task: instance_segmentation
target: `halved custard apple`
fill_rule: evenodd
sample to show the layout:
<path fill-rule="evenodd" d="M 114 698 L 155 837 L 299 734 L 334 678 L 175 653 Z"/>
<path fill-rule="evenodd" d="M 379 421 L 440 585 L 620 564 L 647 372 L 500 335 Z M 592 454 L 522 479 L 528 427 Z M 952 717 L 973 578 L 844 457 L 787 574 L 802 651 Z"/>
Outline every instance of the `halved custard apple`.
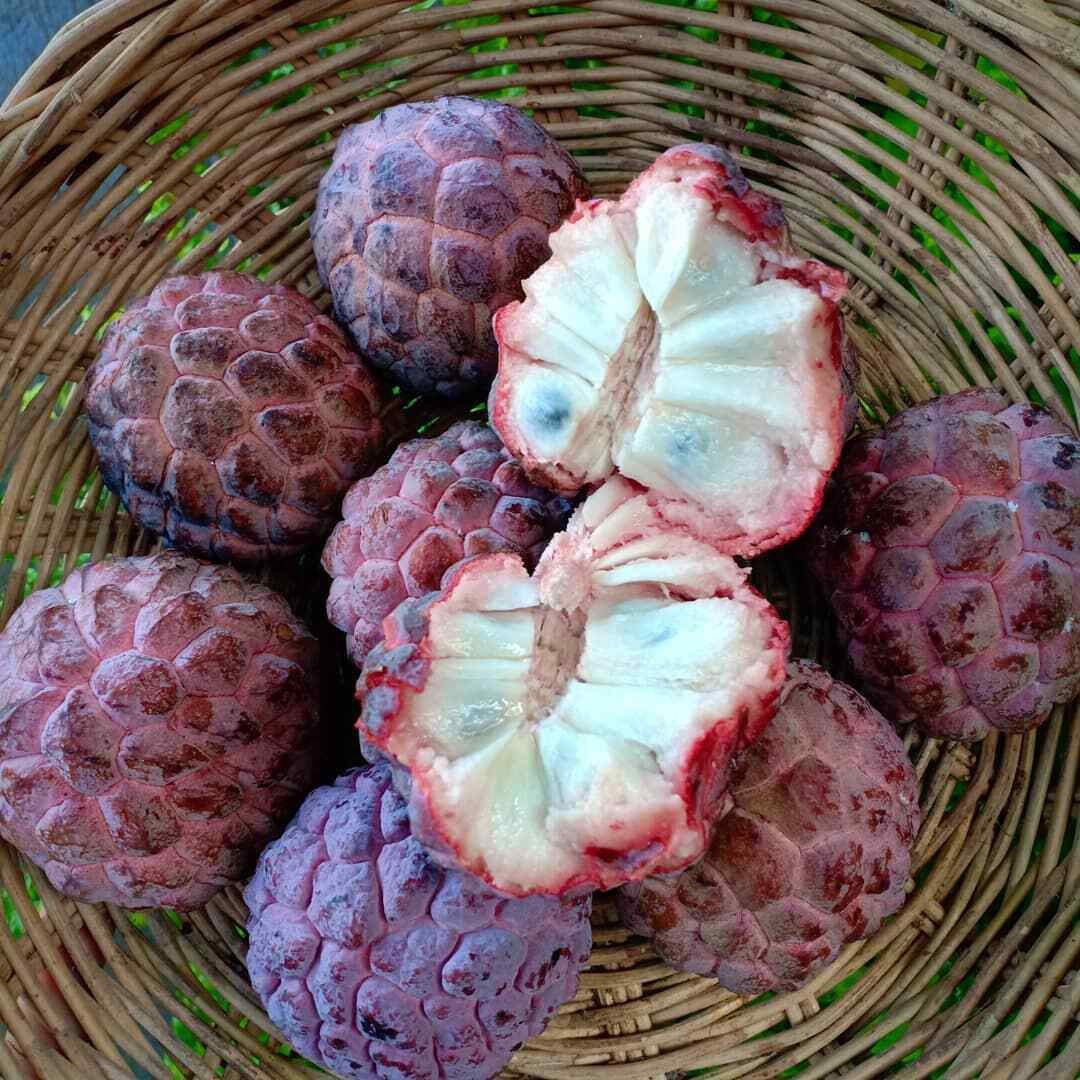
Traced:
<path fill-rule="evenodd" d="M 666 497 L 668 519 L 685 524 L 730 554 L 749 555 L 783 544 L 801 533 L 813 518 L 853 417 L 854 355 L 847 343 L 838 305 L 846 290 L 843 274 L 793 250 L 780 204 L 751 187 L 729 154 L 716 147 L 696 143 L 667 150 L 616 202 L 598 199 L 583 203 L 550 238 L 553 256 L 524 282 L 525 299 L 502 308 L 494 319 L 500 350 L 499 374 L 490 399 L 492 424 L 535 481 L 558 491 L 572 492 L 618 473 Z"/>
<path fill-rule="evenodd" d="M 460 865 L 511 896 L 609 887 L 688 865 L 702 856 L 711 822 L 724 807 L 731 757 L 754 739 L 771 717 L 782 685 L 789 641 L 788 626 L 747 582 L 747 573 L 732 558 L 665 519 L 653 493 L 615 476 L 582 503 L 565 532 L 555 536 L 531 577 L 518 555 L 481 555 L 451 571 L 441 592 L 402 604 L 385 622 L 386 640 L 369 655 L 360 682 L 362 740 L 396 762 L 417 837 L 448 865 Z"/>

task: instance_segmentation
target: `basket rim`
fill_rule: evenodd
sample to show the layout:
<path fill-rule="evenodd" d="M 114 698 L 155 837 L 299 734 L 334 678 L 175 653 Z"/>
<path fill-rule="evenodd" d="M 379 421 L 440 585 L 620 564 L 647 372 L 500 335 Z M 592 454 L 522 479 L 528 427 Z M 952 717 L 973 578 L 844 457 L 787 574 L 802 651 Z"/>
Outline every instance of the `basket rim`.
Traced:
<path fill-rule="evenodd" d="M 0 535 L 7 618 L 31 576 L 37 588 L 78 556 L 149 551 L 152 543 L 103 491 L 81 421 L 83 375 L 109 315 L 167 269 L 201 268 L 232 237 L 220 266 L 250 265 L 272 281 L 288 281 L 328 305 L 302 238 L 318 180 L 341 127 L 392 103 L 473 89 L 527 108 L 584 163 L 599 194 L 615 193 L 663 147 L 700 138 L 733 148 L 759 188 L 782 200 L 798 244 L 845 270 L 854 283 L 845 308 L 862 363 L 863 425 L 885 420 L 895 408 L 969 385 L 995 385 L 1014 401 L 1041 398 L 1075 431 L 1071 402 L 1080 394 L 1080 42 L 1077 0 L 772 0 L 759 8 L 729 0 L 573 0 L 543 8 L 534 0 L 475 0 L 448 8 L 369 0 L 102 0 L 65 24 L 0 105 L 0 285 L 7 314 L 0 324 Z M 1055 1080 L 1080 1072 L 1080 980 L 1068 975 L 1080 961 L 1080 845 L 1072 845 L 1080 751 L 1076 702 L 1057 707 L 1041 732 L 949 747 L 907 733 L 925 812 L 910 903 L 873 940 L 846 947 L 836 964 L 798 992 L 743 1002 L 700 977 L 674 973 L 619 927 L 606 898 L 596 908 L 596 949 L 577 998 L 512 1060 L 511 1074 L 566 1080 L 633 1080 L 707 1067 L 717 1077 L 874 1078 L 898 1066 L 913 1078 L 954 1062 L 950 1073 Z M 176 924 L 159 911 L 141 916 L 66 900 L 2 843 L 0 872 L 10 932 L 0 932 L 0 1076 L 126 1077 L 133 1062 L 152 1077 L 175 1078 L 162 1052 L 186 1075 L 288 1080 L 309 1075 L 293 1058 L 267 1051 L 278 1039 L 243 974 L 242 896 L 233 888 Z M 836 659 L 839 649 L 795 558 L 764 560 L 758 573 L 787 605 L 801 653 Z"/>

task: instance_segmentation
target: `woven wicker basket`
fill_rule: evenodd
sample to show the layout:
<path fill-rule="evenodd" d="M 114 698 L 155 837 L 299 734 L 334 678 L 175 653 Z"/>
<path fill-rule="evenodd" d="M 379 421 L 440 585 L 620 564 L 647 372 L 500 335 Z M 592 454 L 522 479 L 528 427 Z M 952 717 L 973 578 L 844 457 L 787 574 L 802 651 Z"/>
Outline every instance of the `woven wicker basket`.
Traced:
<path fill-rule="evenodd" d="M 451 92 L 503 96 L 534 113 L 583 162 L 598 192 L 616 192 L 664 147 L 699 138 L 730 145 L 755 181 L 785 203 L 798 242 L 851 274 L 850 325 L 863 360 L 864 423 L 935 393 L 991 381 L 1017 399 L 1035 395 L 1072 423 L 1070 401 L 1080 400 L 1080 2 L 1068 0 L 767 0 L 764 10 L 733 0 L 608 0 L 535 8 L 533 0 L 481 0 L 448 10 L 451 0 L 169 0 L 106 0 L 64 28 L 0 109 L 0 536 L 5 619 L 29 589 L 54 581 L 79 558 L 146 551 L 152 544 L 104 494 L 81 417 L 83 375 L 107 318 L 169 270 L 216 265 L 249 269 L 320 295 L 305 225 L 337 131 L 396 101 Z M 833 967 L 798 993 L 744 1001 L 697 977 L 672 972 L 618 926 L 609 903 L 597 903 L 595 952 L 576 1001 L 512 1062 L 517 1073 L 554 1078 L 635 1078 L 706 1069 L 717 1077 L 936 1075 L 1067 1079 L 1080 1073 L 1080 977 L 1068 977 L 1080 954 L 1080 845 L 1072 846 L 1080 737 L 1069 705 L 1033 735 L 951 747 L 909 736 L 925 810 L 910 904 L 872 940 L 847 948 Z M 300 1077 L 311 1070 L 280 1044 L 245 980 L 242 900 L 234 889 L 187 918 L 70 903 L 4 847 L 0 867 L 7 927 L 0 927 L 0 1073 L 9 1078 Z M 763 585 L 791 616 L 798 655 L 833 653 L 831 627 L 792 564 L 778 557 L 760 567 Z"/>

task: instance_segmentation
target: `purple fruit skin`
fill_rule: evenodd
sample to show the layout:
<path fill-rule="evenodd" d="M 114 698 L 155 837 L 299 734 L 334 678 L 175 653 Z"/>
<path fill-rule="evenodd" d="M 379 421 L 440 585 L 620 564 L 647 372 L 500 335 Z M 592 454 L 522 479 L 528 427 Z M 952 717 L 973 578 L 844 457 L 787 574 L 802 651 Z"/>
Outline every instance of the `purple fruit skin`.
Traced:
<path fill-rule="evenodd" d="M 819 518 L 807 539 L 811 565 L 822 583 L 848 642 L 849 656 L 868 697 L 895 723 L 914 723 L 930 736 L 969 741 L 981 739 L 991 731 L 1020 732 L 1042 723 L 1053 705 L 1073 698 L 1080 685 L 1080 440 L 1045 410 L 1026 404 L 1011 404 L 994 390 L 974 390 L 934 400 L 900 414 L 882 429 L 853 440 L 845 450 Z"/>
<path fill-rule="evenodd" d="M 162 536 L 173 546 L 194 555 L 244 565 L 296 554 L 323 538 L 331 528 L 346 488 L 375 464 L 382 441 L 382 391 L 335 323 L 297 290 L 231 271 L 165 279 L 146 297 L 133 302 L 112 325 L 88 378 L 87 409 L 91 437 L 105 483 L 123 502 L 139 525 Z"/>
<path fill-rule="evenodd" d="M 434 102 L 407 103 L 385 110 L 374 120 L 345 129 L 321 186 L 310 230 L 319 273 L 333 297 L 335 312 L 366 359 L 412 390 L 459 398 L 486 387 L 496 371 L 497 349 L 490 323 L 497 308 L 522 296 L 521 282 L 549 257 L 548 235 L 586 194 L 586 184 L 574 161 L 541 127 L 514 107 L 491 101 L 449 96 Z"/>
<path fill-rule="evenodd" d="M 323 566 L 333 579 L 327 603 L 329 621 L 347 633 L 349 655 L 358 668 L 382 636 L 383 621 L 404 599 L 424 596 L 440 588 L 444 574 L 463 558 L 501 550 L 522 555 L 531 570 L 553 534 L 566 524 L 571 502 L 531 483 L 491 428 L 475 421 L 461 421 L 436 437 L 415 439 L 398 446 L 388 463 L 352 486 L 343 503 L 342 517 L 323 550 Z"/>
<path fill-rule="evenodd" d="M 43 868 L 58 890 L 83 901 L 106 901 L 132 907 L 198 908 L 223 886 L 246 878 L 263 843 L 278 833 L 320 772 L 322 732 L 317 721 L 317 643 L 281 596 L 230 569 L 169 553 L 90 564 L 74 570 L 60 587 L 35 592 L 20 605 L 0 639 L 0 834 Z"/>
<path fill-rule="evenodd" d="M 810 661 L 791 663 L 777 716 L 740 759 L 731 782 L 734 808 L 717 823 L 705 858 L 681 874 L 624 886 L 616 896 L 620 915 L 627 928 L 652 939 L 659 953 L 676 968 L 716 977 L 725 988 L 744 995 L 798 988 L 835 959 L 843 944 L 871 936 L 904 902 L 912 845 L 920 819 L 915 773 L 902 744 L 888 723 L 859 694 Z"/>
<path fill-rule="evenodd" d="M 471 875 L 438 867 L 410 833 L 406 803 L 394 790 L 387 764 L 344 773 L 333 785 L 312 791 L 283 836 L 266 848 L 244 896 L 250 910 L 248 966 L 253 985 L 283 1036 L 303 1055 L 342 1076 L 391 1080 L 482 1080 L 500 1071 L 520 1043 L 540 1032 L 557 1008 L 576 994 L 580 969 L 591 950 L 591 898 L 533 897 L 525 900 L 503 897 Z"/>

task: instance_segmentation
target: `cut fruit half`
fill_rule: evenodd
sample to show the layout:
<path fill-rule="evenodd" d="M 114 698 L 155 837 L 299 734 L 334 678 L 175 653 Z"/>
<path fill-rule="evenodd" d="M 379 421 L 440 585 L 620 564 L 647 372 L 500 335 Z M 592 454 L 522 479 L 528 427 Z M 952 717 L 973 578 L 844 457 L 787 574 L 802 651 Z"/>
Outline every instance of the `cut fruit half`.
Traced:
<path fill-rule="evenodd" d="M 577 510 L 566 532 L 556 535 L 531 578 L 517 555 L 483 555 L 457 568 L 438 595 L 404 603 L 385 623 L 386 641 L 369 655 L 357 692 L 363 701 L 361 736 L 407 770 L 412 828 L 435 853 L 512 895 L 609 887 L 687 865 L 702 855 L 710 822 L 724 806 L 731 755 L 753 741 L 770 718 L 784 677 L 789 628 L 766 601 L 746 583 L 747 572 L 726 555 L 665 520 L 653 494 L 619 477 L 610 479 Z"/>
<path fill-rule="evenodd" d="M 525 299 L 502 308 L 494 318 L 501 359 L 490 402 L 492 421 L 507 446 L 539 483 L 570 493 L 617 472 L 653 489 L 673 503 L 666 513 L 732 554 L 750 555 L 784 543 L 802 532 L 814 515 L 851 420 L 853 354 L 847 346 L 838 304 L 846 289 L 843 274 L 792 250 L 780 204 L 752 189 L 728 153 L 703 144 L 671 148 L 637 179 L 618 202 L 595 200 L 585 203 L 549 238 L 553 256 L 524 282 Z"/>

